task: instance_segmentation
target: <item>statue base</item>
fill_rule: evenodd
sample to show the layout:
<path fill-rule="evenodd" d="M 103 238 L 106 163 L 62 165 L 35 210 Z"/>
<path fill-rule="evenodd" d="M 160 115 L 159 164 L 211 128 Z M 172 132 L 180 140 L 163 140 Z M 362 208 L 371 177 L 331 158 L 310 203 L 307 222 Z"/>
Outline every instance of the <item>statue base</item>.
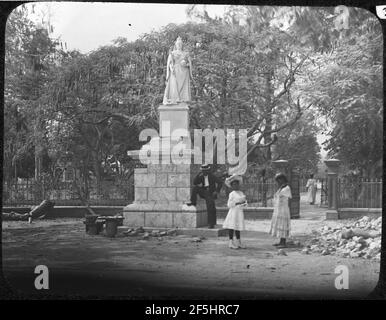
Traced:
<path fill-rule="evenodd" d="M 204 201 L 200 201 L 196 207 L 186 205 L 190 198 L 191 183 L 193 178 L 192 174 L 196 166 L 188 165 L 174 165 L 176 164 L 164 165 L 150 165 L 146 168 L 136 168 L 134 173 L 135 193 L 135 202 L 125 207 L 123 211 L 124 219 L 124 225 L 134 227 L 177 228 L 194 228 L 207 226 L 208 222 L 207 213 Z"/>
<path fill-rule="evenodd" d="M 206 207 L 204 201 L 200 201 L 197 207 L 185 205 L 190 201 L 190 195 L 193 177 L 198 173 L 200 165 L 194 165 L 190 162 L 182 162 L 190 164 L 173 164 L 170 148 L 161 147 L 152 151 L 157 153 L 156 157 L 160 159 L 160 164 L 149 164 L 144 168 L 136 168 L 134 174 L 135 199 L 133 203 L 125 207 L 123 212 L 124 216 L 124 225 L 134 227 L 175 228 L 194 228 L 207 226 L 208 222 Z M 159 107 L 160 131 L 160 136 L 157 140 L 160 146 L 164 146 L 165 141 L 169 147 L 173 147 L 176 142 L 171 142 L 170 138 L 174 130 L 181 129 L 188 130 L 189 126 L 189 106 L 185 103 L 173 105 L 163 105 Z M 129 152 L 131 156 L 138 157 L 138 152 Z M 190 154 L 184 156 L 191 158 Z"/>

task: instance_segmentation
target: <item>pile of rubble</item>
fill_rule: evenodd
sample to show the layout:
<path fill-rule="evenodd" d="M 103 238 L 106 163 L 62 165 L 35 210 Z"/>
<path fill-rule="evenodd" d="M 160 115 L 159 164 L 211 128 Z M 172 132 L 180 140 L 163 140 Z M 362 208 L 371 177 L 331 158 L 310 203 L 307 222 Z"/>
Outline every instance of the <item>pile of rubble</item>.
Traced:
<path fill-rule="evenodd" d="M 123 233 L 125 236 L 136 237 L 140 237 L 145 240 L 149 239 L 151 237 L 155 237 L 157 238 L 167 236 L 173 236 L 177 234 L 177 230 L 175 229 L 171 229 L 164 231 L 158 230 L 146 231 L 143 227 L 140 227 L 136 228 L 131 228 L 126 231 Z"/>
<path fill-rule="evenodd" d="M 177 230 L 178 229 L 172 228 L 174 229 L 161 230 L 153 229 L 155 230 L 144 229 L 143 227 L 139 227 L 137 228 L 131 228 L 123 232 L 123 235 L 126 236 L 131 237 L 135 237 L 144 240 L 149 240 L 153 238 L 154 239 L 162 240 L 168 237 L 178 236 L 179 237 L 187 237 L 183 235 L 178 235 Z M 191 242 L 201 242 L 206 239 L 205 237 L 201 236 L 193 236 L 188 240 Z"/>
<path fill-rule="evenodd" d="M 314 231 L 314 237 L 306 245 L 302 252 L 306 254 L 313 253 L 319 253 L 323 255 L 333 254 L 343 257 L 356 258 L 361 257 L 367 259 L 371 259 L 380 260 L 381 240 L 381 231 L 382 219 L 381 217 L 373 219 L 366 216 L 358 220 L 333 228 L 326 226 L 317 231 Z"/>

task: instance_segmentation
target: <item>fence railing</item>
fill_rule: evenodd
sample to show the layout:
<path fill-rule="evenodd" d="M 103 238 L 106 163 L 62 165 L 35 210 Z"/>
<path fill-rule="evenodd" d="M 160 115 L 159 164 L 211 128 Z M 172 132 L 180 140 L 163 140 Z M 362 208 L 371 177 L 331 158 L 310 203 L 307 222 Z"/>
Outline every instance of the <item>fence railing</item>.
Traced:
<path fill-rule="evenodd" d="M 277 185 L 273 178 L 265 178 L 267 179 L 261 177 L 257 178 L 254 176 L 244 176 L 243 182 L 241 186 L 241 189 L 246 196 L 249 206 L 262 207 L 273 207 L 273 198 L 275 193 L 277 189 Z M 226 207 L 227 205 L 228 197 L 231 190 L 224 185 L 216 201 L 216 206 L 221 207 Z"/>
<path fill-rule="evenodd" d="M 299 180 L 299 192 L 302 193 L 307 192 L 306 184 L 307 184 L 308 179 L 306 178 L 301 177 Z"/>
<path fill-rule="evenodd" d="M 247 198 L 248 203 L 252 206 L 263 207 L 273 207 L 273 198 L 275 193 L 277 189 L 277 183 L 272 179 L 261 179 L 254 181 L 248 181 L 248 178 L 243 186 L 243 190 Z"/>
<path fill-rule="evenodd" d="M 357 177 L 353 178 L 343 177 L 338 179 L 337 186 L 338 184 L 338 204 L 340 208 L 382 208 L 382 179 L 369 179 Z"/>
<path fill-rule="evenodd" d="M 72 182 L 57 182 L 53 185 L 47 184 L 41 182 L 31 181 L 6 183 L 3 183 L 3 194 L 2 196 L 3 206 L 12 206 L 35 205 L 39 204 L 43 199 L 55 201 L 55 205 L 82 205 L 81 197 L 87 201 L 91 205 L 126 205 L 133 201 L 134 193 L 134 188 L 132 179 L 125 181 L 102 181 L 97 187 L 96 183 L 91 183 L 88 187 L 88 192 L 82 192 L 82 196 L 80 196 L 79 191 Z M 79 187 L 84 191 L 84 185 Z"/>

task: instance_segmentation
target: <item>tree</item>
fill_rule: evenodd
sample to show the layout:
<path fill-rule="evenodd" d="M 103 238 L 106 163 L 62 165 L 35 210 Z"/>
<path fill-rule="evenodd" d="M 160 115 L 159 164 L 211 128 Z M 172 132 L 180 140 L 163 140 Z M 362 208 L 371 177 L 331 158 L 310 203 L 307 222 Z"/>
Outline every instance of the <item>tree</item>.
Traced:
<path fill-rule="evenodd" d="M 74 166 L 80 170 L 87 184 L 90 169 L 96 178 L 99 195 L 101 181 L 111 174 L 111 163 L 123 163 L 127 162 L 126 150 L 139 148 L 140 144 L 137 138 L 139 134 L 140 125 L 147 126 L 149 122 L 154 124 L 154 119 L 149 116 L 152 112 L 153 106 L 145 103 L 152 99 L 141 83 L 142 77 L 135 78 L 128 74 L 127 63 L 132 66 L 130 55 L 137 59 L 135 51 L 139 46 L 135 47 L 133 51 L 129 52 L 125 49 L 126 43 L 121 43 L 122 47 L 111 46 L 102 48 L 88 55 L 82 55 L 74 53 L 73 57 L 67 59 L 57 68 L 55 77 L 50 86 L 49 91 L 50 104 L 55 107 L 55 123 L 58 133 L 53 136 L 53 141 L 60 139 L 64 132 L 66 137 L 65 151 L 72 161 Z"/>
<path fill-rule="evenodd" d="M 331 137 L 326 143 L 330 156 L 340 158 L 351 169 L 360 171 L 362 175 L 370 177 L 379 176 L 382 169 L 382 124 L 383 120 L 382 107 L 382 35 L 380 27 L 376 19 L 363 10 L 357 14 L 357 18 L 361 18 L 362 24 L 353 29 L 357 31 L 347 35 L 339 40 L 331 51 L 314 54 L 300 87 L 303 92 L 308 92 L 307 99 L 314 102 L 320 115 L 326 118 L 328 125 L 325 130 Z"/>
<path fill-rule="evenodd" d="M 278 140 L 273 149 L 273 160 L 283 159 L 290 160 L 292 165 L 298 168 L 301 174 L 304 175 L 318 171 L 317 170 L 318 164 L 320 160 L 320 148 L 316 136 L 319 129 L 315 124 L 315 120 L 313 114 L 310 112 L 306 112 L 303 117 L 294 124 L 281 131 L 278 136 Z"/>
<path fill-rule="evenodd" d="M 51 40 L 46 29 L 35 25 L 28 19 L 28 11 L 26 6 L 22 5 L 17 8 L 11 13 L 7 22 L 5 37 L 5 105 L 4 112 L 6 120 L 5 130 L 10 138 L 6 140 L 5 153 L 5 163 L 6 180 L 10 180 L 13 174 L 14 178 L 18 177 L 17 169 L 23 160 L 23 168 L 31 167 L 31 162 L 35 169 L 35 178 L 40 177 L 42 161 L 45 151 L 45 123 L 42 119 L 47 118 L 48 108 L 43 104 L 44 90 L 50 79 L 50 69 L 54 63 L 54 56 L 57 52 L 55 41 Z M 30 155 L 31 151 L 35 155 L 32 163 Z M 23 172 L 24 176 L 30 176 L 31 172 Z"/>

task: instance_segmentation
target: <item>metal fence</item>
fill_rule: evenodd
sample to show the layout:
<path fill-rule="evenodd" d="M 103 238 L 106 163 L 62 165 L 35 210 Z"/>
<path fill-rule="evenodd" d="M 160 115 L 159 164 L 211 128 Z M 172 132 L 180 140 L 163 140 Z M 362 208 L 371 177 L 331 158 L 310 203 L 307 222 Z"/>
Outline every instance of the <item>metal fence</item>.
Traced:
<path fill-rule="evenodd" d="M 247 198 L 248 203 L 252 206 L 263 207 L 273 207 L 273 198 L 275 193 L 277 189 L 277 185 L 273 178 L 269 178 L 251 179 L 246 178 L 243 186 L 243 190 Z"/>
<path fill-rule="evenodd" d="M 307 192 L 306 184 L 307 184 L 308 179 L 303 177 L 302 176 L 299 180 L 299 192 L 302 193 Z"/>
<path fill-rule="evenodd" d="M 344 208 L 382 208 L 382 179 L 370 179 L 358 177 L 343 177 L 338 179 L 338 195 L 339 207 Z"/>
<path fill-rule="evenodd" d="M 244 177 L 243 184 L 241 185 L 241 189 L 246 196 L 249 206 L 260 207 L 273 207 L 273 199 L 274 195 L 277 190 L 277 185 L 272 178 L 266 179 L 261 178 L 257 179 L 253 177 Z M 224 185 L 216 201 L 216 206 L 222 207 L 227 206 L 228 197 L 231 190 Z"/>
<path fill-rule="evenodd" d="M 54 184 L 39 182 L 32 180 L 28 180 L 21 182 L 3 183 L 3 194 L 2 196 L 3 206 L 14 206 L 35 205 L 39 204 L 42 200 L 50 200 L 54 201 L 56 205 L 83 205 L 81 198 L 85 199 L 91 205 L 126 205 L 133 201 L 134 193 L 133 179 L 125 180 L 115 179 L 117 180 L 101 181 L 98 187 L 95 181 L 89 184 L 86 193 L 84 186 L 80 186 L 81 191 L 70 181 L 61 181 Z M 82 191 L 82 195 L 78 194 Z"/>

